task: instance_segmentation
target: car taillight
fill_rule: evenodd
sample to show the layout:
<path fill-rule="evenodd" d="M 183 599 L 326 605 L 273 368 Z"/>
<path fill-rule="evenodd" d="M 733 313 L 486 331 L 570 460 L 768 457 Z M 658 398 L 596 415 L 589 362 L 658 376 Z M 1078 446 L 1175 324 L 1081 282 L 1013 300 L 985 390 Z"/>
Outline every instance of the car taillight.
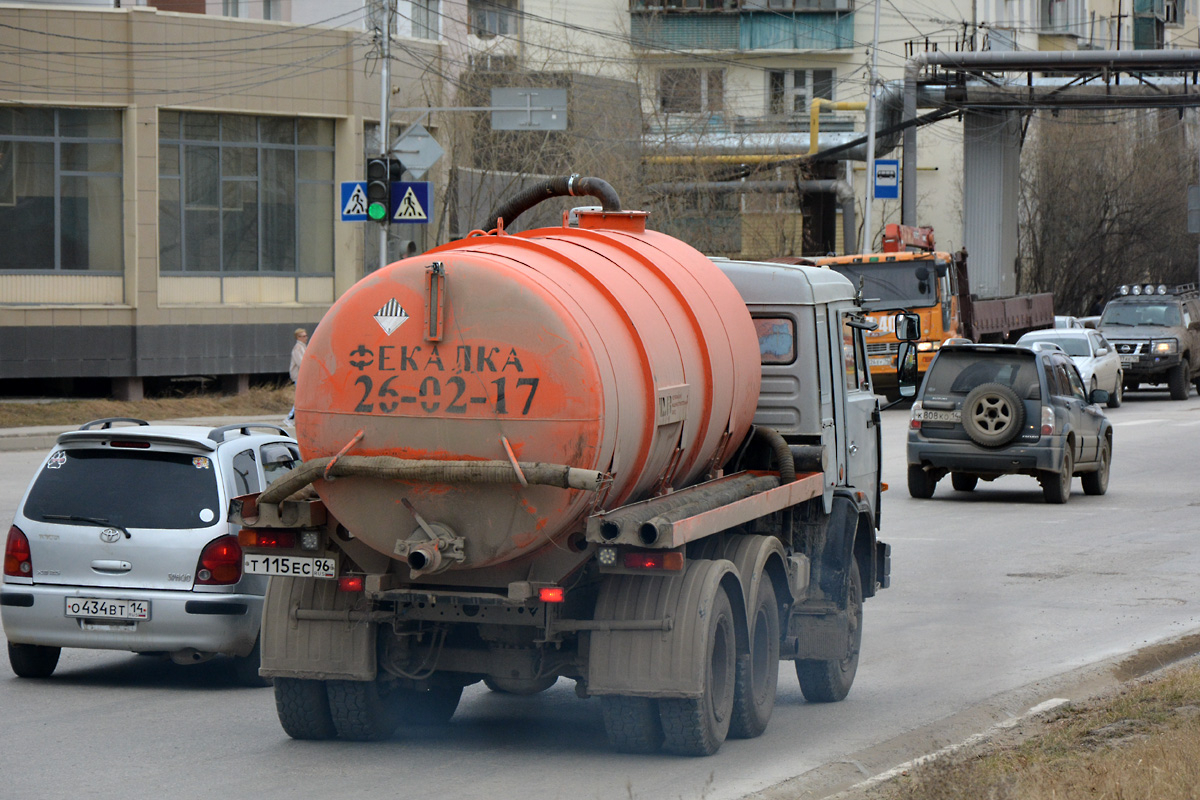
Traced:
<path fill-rule="evenodd" d="M 19 528 L 14 525 L 9 530 L 6 545 L 4 563 L 4 574 L 16 577 L 32 577 L 32 570 L 31 553 L 27 537 Z"/>
<path fill-rule="evenodd" d="M 1041 427 L 1040 431 L 1041 435 L 1050 435 L 1054 433 L 1055 423 L 1055 414 L 1053 408 L 1047 405 L 1043 405 L 1041 413 Z"/>
<path fill-rule="evenodd" d="M 910 426 L 911 429 L 918 430 L 921 428 L 921 419 L 922 405 L 921 401 L 914 401 L 911 407 Z"/>
<path fill-rule="evenodd" d="M 195 583 L 201 585 L 226 585 L 238 582 L 242 574 L 242 550 L 236 538 L 232 536 L 223 536 L 207 544 L 202 551 L 197 567 Z"/>

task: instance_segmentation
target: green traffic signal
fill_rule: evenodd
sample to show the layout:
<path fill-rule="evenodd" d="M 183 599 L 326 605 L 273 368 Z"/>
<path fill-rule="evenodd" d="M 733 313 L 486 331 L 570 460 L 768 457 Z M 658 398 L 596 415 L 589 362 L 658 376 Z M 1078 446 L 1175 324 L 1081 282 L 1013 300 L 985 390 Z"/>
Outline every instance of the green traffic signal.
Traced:
<path fill-rule="evenodd" d="M 380 202 L 373 202 L 368 205 L 367 212 L 367 216 L 373 221 L 380 221 L 384 220 L 388 212 L 388 206 Z"/>

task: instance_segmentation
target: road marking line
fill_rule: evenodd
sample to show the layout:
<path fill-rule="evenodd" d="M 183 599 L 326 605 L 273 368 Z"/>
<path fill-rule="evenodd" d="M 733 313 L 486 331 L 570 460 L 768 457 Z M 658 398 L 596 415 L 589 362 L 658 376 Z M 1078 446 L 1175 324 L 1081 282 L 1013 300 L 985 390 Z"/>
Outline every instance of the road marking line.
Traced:
<path fill-rule="evenodd" d="M 852 786 L 846 792 L 861 791 L 875 787 L 916 767 L 943 756 L 948 755 L 970 746 L 988 740 L 996 731 L 1014 727 L 1022 721 L 1071 702 L 1068 698 L 1052 698 L 1036 705 L 1020 715 L 1015 716 L 996 724 L 988 731 L 974 734 L 963 741 L 940 749 L 932 753 L 918 757 Z"/>
<path fill-rule="evenodd" d="M 1124 421 L 1113 423 L 1116 426 L 1133 426 L 1165 422 L 1165 420 L 1161 419 L 1144 419 L 1142 420 L 1136 420 Z"/>

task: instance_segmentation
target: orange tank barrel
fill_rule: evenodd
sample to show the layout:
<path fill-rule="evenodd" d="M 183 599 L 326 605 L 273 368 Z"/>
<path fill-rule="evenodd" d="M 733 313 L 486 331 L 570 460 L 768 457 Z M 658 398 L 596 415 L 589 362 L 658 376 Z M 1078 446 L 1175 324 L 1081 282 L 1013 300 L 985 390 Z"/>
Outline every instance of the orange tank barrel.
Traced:
<path fill-rule="evenodd" d="M 488 567 L 525 556 L 581 530 L 587 514 L 693 483 L 725 462 L 747 433 L 756 407 L 760 378 L 758 341 L 749 313 L 733 285 L 709 259 L 678 239 L 645 229 L 644 212 L 579 212 L 579 227 L 544 228 L 513 235 L 477 235 L 398 262 L 363 279 L 337 301 L 312 335 L 298 381 L 296 400 L 297 433 L 305 459 L 336 455 L 362 429 L 363 437 L 347 454 L 445 461 L 542 462 L 605 472 L 613 478 L 601 492 L 512 483 L 445 483 L 346 477 L 314 484 L 332 513 L 356 536 L 382 554 L 401 554 L 427 524 L 464 542 L 455 571 Z"/>

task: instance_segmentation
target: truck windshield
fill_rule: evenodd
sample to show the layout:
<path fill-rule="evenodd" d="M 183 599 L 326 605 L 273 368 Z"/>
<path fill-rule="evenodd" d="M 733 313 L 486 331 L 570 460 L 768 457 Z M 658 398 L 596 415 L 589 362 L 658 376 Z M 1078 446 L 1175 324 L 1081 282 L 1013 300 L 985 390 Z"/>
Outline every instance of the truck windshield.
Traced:
<path fill-rule="evenodd" d="M 936 303 L 935 286 L 936 275 L 932 263 L 918 262 L 894 262 L 883 264 L 840 264 L 830 265 L 833 269 L 848 278 L 858 288 L 860 276 L 863 280 L 862 293 L 864 308 L 868 310 L 930 307 Z"/>
<path fill-rule="evenodd" d="M 1105 308 L 1100 322 L 1101 326 L 1112 325 L 1136 326 L 1140 325 L 1161 326 L 1176 326 L 1181 324 L 1179 309 L 1175 304 L 1131 303 L 1110 302 Z"/>

